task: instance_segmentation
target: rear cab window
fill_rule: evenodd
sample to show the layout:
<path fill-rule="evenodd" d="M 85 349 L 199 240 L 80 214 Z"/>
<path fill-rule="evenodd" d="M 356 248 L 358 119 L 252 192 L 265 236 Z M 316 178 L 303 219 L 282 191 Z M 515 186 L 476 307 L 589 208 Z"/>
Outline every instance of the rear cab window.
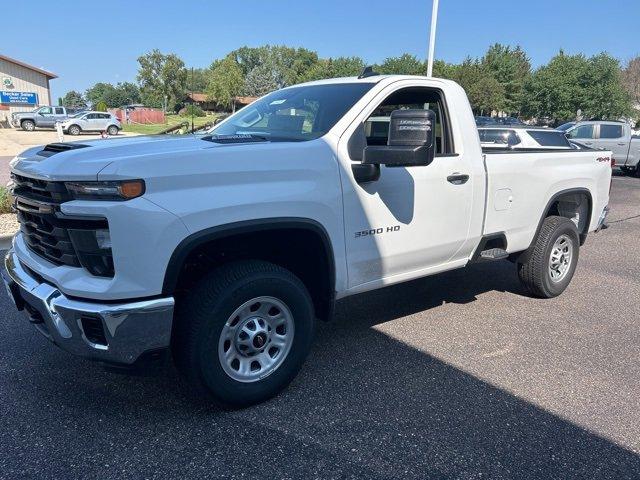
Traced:
<path fill-rule="evenodd" d="M 479 129 L 480 141 L 484 144 L 490 144 L 497 147 L 504 147 L 513 146 L 522 142 L 515 131 L 510 129 Z"/>
<path fill-rule="evenodd" d="M 555 147 L 572 148 L 571 144 L 567 139 L 564 133 L 560 131 L 546 130 L 527 130 L 527 132 L 540 146 L 547 147 Z"/>

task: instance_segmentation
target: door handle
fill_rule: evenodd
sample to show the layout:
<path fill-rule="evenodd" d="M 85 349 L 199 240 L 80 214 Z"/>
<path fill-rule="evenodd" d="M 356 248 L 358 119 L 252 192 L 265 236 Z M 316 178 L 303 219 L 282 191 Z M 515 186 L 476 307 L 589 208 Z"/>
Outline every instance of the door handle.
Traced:
<path fill-rule="evenodd" d="M 449 175 L 446 180 L 454 185 L 461 185 L 467 182 L 469 178 L 469 175 L 463 174 L 455 173 L 451 175 Z"/>
<path fill-rule="evenodd" d="M 624 146 L 627 144 L 625 143 L 618 143 L 619 146 Z"/>

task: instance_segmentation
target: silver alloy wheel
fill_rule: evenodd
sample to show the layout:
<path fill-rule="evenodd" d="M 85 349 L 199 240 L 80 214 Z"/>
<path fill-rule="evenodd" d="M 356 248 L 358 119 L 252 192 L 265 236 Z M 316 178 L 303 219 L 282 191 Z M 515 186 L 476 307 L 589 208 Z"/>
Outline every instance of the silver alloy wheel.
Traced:
<path fill-rule="evenodd" d="M 273 297 L 265 296 L 254 298 L 244 303 L 232 313 L 223 327 L 218 344 L 218 358 L 226 374 L 234 380 L 247 383 L 261 380 L 275 371 L 285 360 L 292 346 L 294 334 L 294 326 L 293 317 L 288 307 L 281 301 Z"/>
<path fill-rule="evenodd" d="M 552 248 L 549 261 L 549 274 L 552 281 L 557 283 L 563 280 L 566 276 L 570 268 L 573 254 L 573 244 L 571 238 L 565 234 L 562 234 L 555 242 Z"/>
<path fill-rule="evenodd" d="M 117 127 L 112 125 L 107 129 L 107 133 L 111 136 L 113 136 L 117 135 L 119 130 L 118 129 Z"/>
<path fill-rule="evenodd" d="M 80 127 L 79 127 L 75 125 L 71 125 L 73 126 L 69 127 L 68 132 L 72 135 L 79 135 L 80 131 Z"/>
<path fill-rule="evenodd" d="M 22 125 L 23 129 L 27 131 L 33 131 L 35 130 L 35 126 L 34 122 L 30 121 L 24 121 Z"/>

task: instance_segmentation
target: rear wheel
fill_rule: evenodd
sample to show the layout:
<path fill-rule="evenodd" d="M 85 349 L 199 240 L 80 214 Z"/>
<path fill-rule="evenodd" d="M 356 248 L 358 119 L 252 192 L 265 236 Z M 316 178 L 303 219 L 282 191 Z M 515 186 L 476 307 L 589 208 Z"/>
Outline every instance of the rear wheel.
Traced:
<path fill-rule="evenodd" d="M 76 136 L 80 134 L 81 130 L 79 126 L 77 125 L 71 125 L 68 129 L 68 133 L 71 135 Z"/>
<path fill-rule="evenodd" d="M 21 128 L 26 131 L 34 131 L 35 129 L 35 122 L 31 120 L 25 120 L 21 122 Z"/>
<path fill-rule="evenodd" d="M 311 299 L 303 283 L 290 272 L 276 265 L 260 261 L 243 261 L 224 265 L 209 275 L 177 303 L 176 314 L 172 343 L 174 358 L 179 369 L 194 385 L 220 403 L 236 407 L 254 404 L 274 396 L 288 385 L 300 369 L 310 349 L 314 327 L 314 313 Z"/>
<path fill-rule="evenodd" d="M 567 288 L 574 274 L 578 260 L 580 243 L 578 231 L 574 222 L 564 217 L 552 216 L 545 219 L 528 258 L 526 262 L 518 264 L 518 272 L 520 280 L 529 293 L 539 298 L 551 298 L 559 295 Z"/>
<path fill-rule="evenodd" d="M 118 127 L 114 125 L 112 125 L 108 127 L 107 130 L 108 135 L 113 136 L 117 135 L 119 131 Z"/>

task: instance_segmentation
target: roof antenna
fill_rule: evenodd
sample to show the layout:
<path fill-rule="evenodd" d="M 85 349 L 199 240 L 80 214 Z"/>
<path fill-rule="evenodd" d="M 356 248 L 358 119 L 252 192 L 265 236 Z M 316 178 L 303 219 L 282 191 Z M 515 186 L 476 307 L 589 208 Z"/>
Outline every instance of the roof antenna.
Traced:
<path fill-rule="evenodd" d="M 380 75 L 379 73 L 374 71 L 372 66 L 365 66 L 360 74 L 357 78 L 360 79 L 366 78 L 368 77 Z"/>

